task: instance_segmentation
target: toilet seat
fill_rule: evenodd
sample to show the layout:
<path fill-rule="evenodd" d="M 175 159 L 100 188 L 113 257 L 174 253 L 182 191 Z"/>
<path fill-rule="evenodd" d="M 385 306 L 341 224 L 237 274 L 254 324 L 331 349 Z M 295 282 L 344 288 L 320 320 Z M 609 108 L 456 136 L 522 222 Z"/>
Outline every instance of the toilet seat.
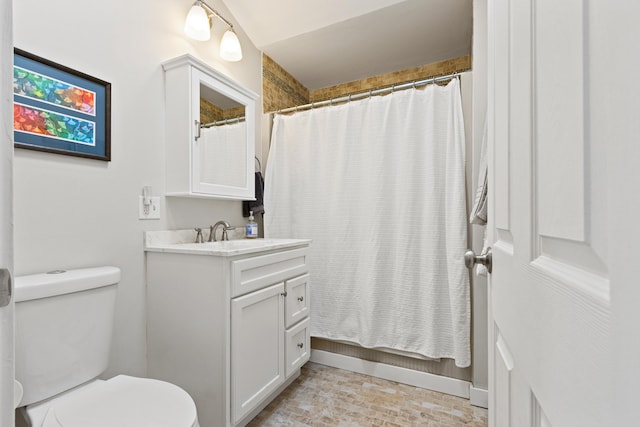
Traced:
<path fill-rule="evenodd" d="M 197 427 L 196 407 L 190 396 L 181 387 L 162 381 L 120 375 L 79 392 L 59 402 L 52 402 L 41 427 L 164 427 Z"/>

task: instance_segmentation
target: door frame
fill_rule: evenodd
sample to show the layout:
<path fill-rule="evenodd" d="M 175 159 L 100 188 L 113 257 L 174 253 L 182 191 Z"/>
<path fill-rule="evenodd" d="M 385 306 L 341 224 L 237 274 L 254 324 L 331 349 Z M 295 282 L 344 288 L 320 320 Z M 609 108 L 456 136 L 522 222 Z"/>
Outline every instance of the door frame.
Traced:
<path fill-rule="evenodd" d="M 13 101 L 12 86 L 13 64 L 13 12 L 11 0 L 0 0 L 0 41 L 2 61 L 0 63 L 0 98 L 3 104 L 0 108 L 0 114 L 2 129 L 0 149 L 0 268 L 7 268 L 13 278 L 13 147 Z M 0 308 L 0 426 L 14 426 L 14 344 L 13 328 L 14 318 L 14 304 L 13 297 L 7 306 Z"/>

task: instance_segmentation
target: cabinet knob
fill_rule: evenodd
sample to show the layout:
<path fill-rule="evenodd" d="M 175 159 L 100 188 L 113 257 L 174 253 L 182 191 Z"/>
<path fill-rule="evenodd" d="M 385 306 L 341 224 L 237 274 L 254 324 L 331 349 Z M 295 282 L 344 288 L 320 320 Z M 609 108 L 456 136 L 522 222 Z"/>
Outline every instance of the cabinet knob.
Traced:
<path fill-rule="evenodd" d="M 302 343 L 298 343 L 297 346 L 298 348 L 302 349 L 304 346 L 304 344 Z"/>
<path fill-rule="evenodd" d="M 282 293 L 281 294 L 282 296 L 287 297 L 288 294 L 286 290 Z"/>
<path fill-rule="evenodd" d="M 304 300 L 304 297 L 302 296 L 301 296 L 296 299 L 301 302 L 305 301 Z"/>

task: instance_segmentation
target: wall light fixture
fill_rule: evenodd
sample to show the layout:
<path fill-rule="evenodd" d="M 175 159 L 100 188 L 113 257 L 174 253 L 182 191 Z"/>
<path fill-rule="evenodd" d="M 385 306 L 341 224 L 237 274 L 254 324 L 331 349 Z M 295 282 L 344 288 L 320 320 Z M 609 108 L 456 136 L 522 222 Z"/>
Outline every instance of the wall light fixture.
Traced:
<path fill-rule="evenodd" d="M 211 17 L 214 16 L 222 21 L 229 27 L 223 35 L 220 45 L 220 57 L 227 61 L 234 62 L 242 60 L 242 51 L 240 43 L 231 23 L 211 7 L 201 0 L 196 0 L 190 10 L 185 20 L 184 33 L 191 38 L 200 41 L 204 41 L 209 40 L 211 33 Z"/>

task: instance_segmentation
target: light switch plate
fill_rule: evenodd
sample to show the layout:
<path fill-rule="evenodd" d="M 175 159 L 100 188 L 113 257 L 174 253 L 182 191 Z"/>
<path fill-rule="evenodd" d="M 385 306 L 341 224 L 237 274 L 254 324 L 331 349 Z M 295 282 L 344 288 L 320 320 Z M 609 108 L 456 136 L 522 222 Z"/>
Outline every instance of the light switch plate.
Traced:
<path fill-rule="evenodd" d="M 143 220 L 154 219 L 160 219 L 160 197 L 158 196 L 151 197 L 151 204 L 145 209 L 143 202 L 143 196 L 139 196 L 139 219 Z"/>

